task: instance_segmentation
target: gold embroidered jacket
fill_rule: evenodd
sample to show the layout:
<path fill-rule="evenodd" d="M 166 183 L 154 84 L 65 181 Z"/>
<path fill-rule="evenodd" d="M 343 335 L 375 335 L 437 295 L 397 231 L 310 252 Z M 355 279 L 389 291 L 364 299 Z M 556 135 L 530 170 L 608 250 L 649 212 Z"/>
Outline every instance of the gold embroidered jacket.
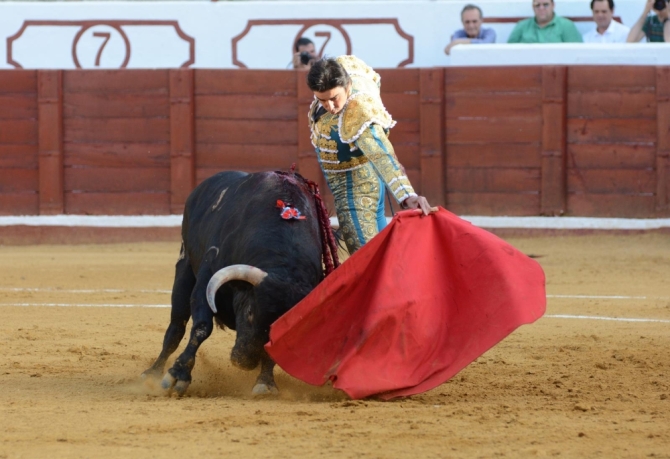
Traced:
<path fill-rule="evenodd" d="M 315 99 L 309 110 L 309 118 L 312 143 L 316 150 L 322 170 L 328 180 L 328 174 L 350 171 L 370 163 L 400 204 L 408 197 L 416 195 L 408 179 L 404 174 L 387 135 L 388 130 L 396 124 L 383 105 L 380 96 L 381 78 L 372 68 L 354 56 L 341 56 L 336 59 L 346 69 L 352 80 L 352 89 L 344 107 L 338 114 L 331 114 L 321 107 L 319 101 Z"/>

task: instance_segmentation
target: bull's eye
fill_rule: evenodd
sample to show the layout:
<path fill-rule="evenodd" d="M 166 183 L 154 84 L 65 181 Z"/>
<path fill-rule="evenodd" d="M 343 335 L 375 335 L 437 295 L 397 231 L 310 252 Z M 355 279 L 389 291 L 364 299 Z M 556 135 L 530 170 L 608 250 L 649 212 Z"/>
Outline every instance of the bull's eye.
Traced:
<path fill-rule="evenodd" d="M 250 306 L 249 306 L 247 310 L 247 319 L 250 324 L 253 323 L 254 316 L 252 310 Z"/>

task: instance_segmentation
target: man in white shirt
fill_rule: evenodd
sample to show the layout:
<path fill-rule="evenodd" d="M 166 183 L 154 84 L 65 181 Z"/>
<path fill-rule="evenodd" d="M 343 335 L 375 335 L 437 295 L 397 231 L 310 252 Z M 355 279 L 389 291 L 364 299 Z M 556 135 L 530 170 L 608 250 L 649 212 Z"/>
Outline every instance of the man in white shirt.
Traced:
<path fill-rule="evenodd" d="M 614 10 L 614 4 L 613 0 L 591 0 L 591 7 L 593 14 L 593 18 L 596 25 L 595 29 L 583 34 L 583 41 L 586 43 L 625 43 L 630 29 L 617 21 L 613 20 Z"/>

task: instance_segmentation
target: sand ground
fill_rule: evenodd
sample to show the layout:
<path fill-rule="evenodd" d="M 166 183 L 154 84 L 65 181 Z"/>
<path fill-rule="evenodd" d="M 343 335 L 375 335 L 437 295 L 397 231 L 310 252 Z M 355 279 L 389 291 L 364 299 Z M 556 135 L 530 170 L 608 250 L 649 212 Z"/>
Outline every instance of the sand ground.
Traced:
<path fill-rule="evenodd" d="M 506 238 L 514 245 L 537 258 L 547 273 L 548 308 L 546 317 L 513 333 L 451 380 L 428 393 L 387 403 L 375 400 L 352 401 L 328 387 L 310 387 L 276 369 L 280 397 L 255 400 L 249 395 L 256 375 L 233 368 L 227 359 L 235 336 L 229 331 L 216 330 L 200 350 L 191 387 L 184 398 L 168 397 L 138 379 L 158 354 L 169 315 L 168 308 L 135 305 L 167 305 L 179 243 L 148 243 L 66 246 L 0 246 L 0 343 L 4 355 L 0 362 L 0 458 L 57 457 L 69 458 L 168 457 L 286 457 L 454 458 L 523 457 L 670 457 L 670 236 L 658 234 L 623 236 L 590 236 Z M 555 317 L 561 315 L 657 320 L 623 321 Z"/>

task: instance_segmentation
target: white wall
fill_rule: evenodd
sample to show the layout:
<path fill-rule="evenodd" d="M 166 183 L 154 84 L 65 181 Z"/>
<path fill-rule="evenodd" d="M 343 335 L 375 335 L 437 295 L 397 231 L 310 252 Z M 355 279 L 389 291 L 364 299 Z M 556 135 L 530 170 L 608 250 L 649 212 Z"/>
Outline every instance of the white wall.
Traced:
<path fill-rule="evenodd" d="M 292 43 L 301 30 L 321 47 L 329 34 L 330 38 L 324 49 L 327 55 L 339 55 L 349 51 L 376 67 L 449 65 L 450 59 L 442 52 L 451 35 L 460 25 L 460 10 L 468 1 L 439 0 L 391 1 L 274 1 L 217 2 L 172 1 L 128 2 L 0 2 L 0 37 L 4 38 L 0 51 L 0 68 L 120 68 L 170 68 L 184 65 L 201 68 L 286 68 L 291 58 Z M 486 17 L 527 17 L 532 15 L 531 0 L 509 1 L 482 0 L 473 2 L 482 8 Z M 590 17 L 589 1 L 556 0 L 556 13 L 567 16 Z M 615 13 L 631 26 L 641 12 L 644 0 L 617 1 Z M 499 42 L 505 42 L 514 24 L 488 24 L 497 31 Z M 594 26 L 592 22 L 580 22 L 576 25 L 583 32 Z"/>

